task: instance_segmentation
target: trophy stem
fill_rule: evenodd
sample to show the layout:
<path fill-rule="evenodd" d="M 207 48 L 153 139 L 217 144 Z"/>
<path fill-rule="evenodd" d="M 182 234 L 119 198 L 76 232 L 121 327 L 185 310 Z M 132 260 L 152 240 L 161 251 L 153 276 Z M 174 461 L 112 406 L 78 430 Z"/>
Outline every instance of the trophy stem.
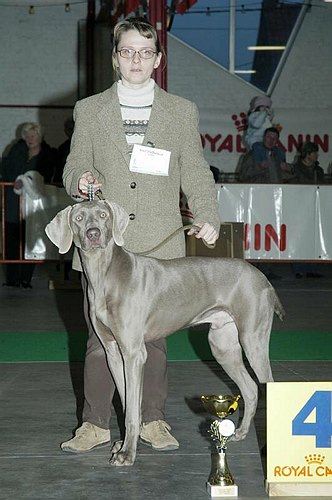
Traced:
<path fill-rule="evenodd" d="M 216 451 L 211 454 L 211 469 L 207 484 L 207 490 L 212 498 L 229 497 L 234 497 L 238 496 L 238 490 L 227 464 L 226 455 L 227 443 L 230 437 L 234 434 L 235 428 L 234 422 L 226 417 L 233 414 L 237 408 L 240 396 L 235 397 L 229 395 L 221 396 L 211 395 L 213 396 L 200 396 L 206 411 L 219 418 L 211 423 L 209 433 L 216 446 Z"/>
<path fill-rule="evenodd" d="M 234 480 L 228 467 L 226 456 L 226 449 L 220 448 L 218 447 L 218 453 L 212 453 L 211 458 L 211 470 L 210 475 L 208 480 L 208 484 L 212 486 L 229 486 L 234 485 Z"/>

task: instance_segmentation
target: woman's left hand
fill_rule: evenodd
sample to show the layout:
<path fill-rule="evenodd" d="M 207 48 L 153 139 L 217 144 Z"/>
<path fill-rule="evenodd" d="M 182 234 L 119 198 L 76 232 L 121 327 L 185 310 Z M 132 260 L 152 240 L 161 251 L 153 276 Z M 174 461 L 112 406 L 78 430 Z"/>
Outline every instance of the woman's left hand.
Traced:
<path fill-rule="evenodd" d="M 211 224 L 207 223 L 201 224 L 203 223 L 195 223 L 195 227 L 191 228 L 188 232 L 189 236 L 194 234 L 196 238 L 201 239 L 203 239 L 206 243 L 210 244 L 210 245 L 215 243 L 218 238 L 219 234 L 218 233 Z M 201 229 L 197 230 L 197 227 Z"/>

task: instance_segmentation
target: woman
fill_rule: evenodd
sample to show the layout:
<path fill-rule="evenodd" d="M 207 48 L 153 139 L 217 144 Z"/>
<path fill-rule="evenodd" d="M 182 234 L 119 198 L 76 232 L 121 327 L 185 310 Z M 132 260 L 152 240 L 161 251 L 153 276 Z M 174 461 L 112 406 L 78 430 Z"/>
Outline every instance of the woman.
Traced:
<path fill-rule="evenodd" d="M 4 158 L 1 166 L 2 180 L 5 182 L 15 182 L 18 176 L 29 171 L 38 171 L 43 177 L 46 182 L 50 182 L 52 178 L 55 167 L 56 157 L 56 151 L 47 144 L 43 139 L 42 129 L 38 123 L 25 123 L 22 128 L 21 133 L 21 138 L 10 150 L 8 156 Z M 6 258 L 10 260 L 15 260 L 20 258 L 20 233 L 23 237 L 22 248 L 24 248 L 25 225 L 22 221 L 22 229 L 20 226 L 19 213 L 19 197 L 14 193 L 13 187 L 7 186 L 5 194 L 5 218 Z M 5 271 L 6 277 L 5 286 L 10 286 L 27 288 L 31 288 L 31 281 L 35 265 L 33 264 L 8 264 Z M 19 189 L 21 186 L 18 184 L 14 186 Z"/>
<path fill-rule="evenodd" d="M 182 225 L 179 203 L 180 187 L 186 195 L 196 223 L 201 228 L 197 236 L 211 243 L 216 241 L 220 225 L 214 180 L 207 163 L 203 157 L 198 125 L 198 111 L 193 103 L 167 93 L 157 86 L 151 76 L 162 60 L 162 50 L 155 28 L 145 19 L 131 18 L 117 24 L 114 31 L 113 66 L 120 78 L 111 88 L 102 93 L 77 102 L 74 111 L 75 125 L 70 151 L 64 171 L 63 181 L 67 192 L 73 197 L 81 200 L 87 198 L 88 184 L 92 185 L 94 191 L 101 189 L 104 197 L 121 205 L 130 216 L 129 226 L 124 235 L 126 249 L 137 253 L 153 247 Z M 88 451 L 110 441 L 109 425 L 111 402 L 114 386 L 102 347 L 90 324 L 86 306 L 85 315 L 89 330 L 84 378 L 85 402 L 83 413 L 83 424 L 72 439 L 60 445 L 64 451 L 79 452 Z M 170 433 L 170 426 L 164 421 L 164 414 L 167 391 L 166 343 L 164 339 L 146 345 L 148 355 L 145 371 L 143 392 L 141 440 L 159 451 L 179 448 L 178 442 Z M 185 256 L 185 243 L 183 234 L 174 238 L 151 256 L 165 259 Z M 151 161 L 151 157 L 158 157 L 158 161 Z M 83 288 L 87 285 L 83 276 Z"/>

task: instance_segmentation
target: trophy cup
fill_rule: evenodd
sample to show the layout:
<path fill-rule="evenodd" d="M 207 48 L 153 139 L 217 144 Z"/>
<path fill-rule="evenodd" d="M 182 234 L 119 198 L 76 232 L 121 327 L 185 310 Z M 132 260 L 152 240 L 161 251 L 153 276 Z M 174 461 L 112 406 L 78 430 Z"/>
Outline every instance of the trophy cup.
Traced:
<path fill-rule="evenodd" d="M 235 397 L 231 395 L 220 396 L 212 395 L 210 396 L 201 396 L 201 400 L 206 411 L 219 419 L 213 421 L 210 427 L 209 433 L 216 445 L 216 452 L 212 453 L 211 458 L 211 471 L 207 483 L 207 489 L 211 497 L 234 496 L 238 496 L 238 488 L 235 484 L 227 463 L 226 456 L 227 442 L 235 431 L 235 425 L 233 421 L 226 418 L 234 413 L 238 407 L 239 395 Z"/>

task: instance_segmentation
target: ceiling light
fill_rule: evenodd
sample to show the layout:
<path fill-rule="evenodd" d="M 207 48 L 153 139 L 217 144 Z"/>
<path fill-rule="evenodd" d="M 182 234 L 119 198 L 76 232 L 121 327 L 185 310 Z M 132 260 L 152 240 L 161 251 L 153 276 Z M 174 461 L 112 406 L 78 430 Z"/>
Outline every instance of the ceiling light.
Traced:
<path fill-rule="evenodd" d="M 255 74 L 256 72 L 256 70 L 235 70 L 234 73 L 241 74 Z"/>
<path fill-rule="evenodd" d="M 248 46 L 248 50 L 254 51 L 259 50 L 285 50 L 286 48 L 286 46 Z"/>

